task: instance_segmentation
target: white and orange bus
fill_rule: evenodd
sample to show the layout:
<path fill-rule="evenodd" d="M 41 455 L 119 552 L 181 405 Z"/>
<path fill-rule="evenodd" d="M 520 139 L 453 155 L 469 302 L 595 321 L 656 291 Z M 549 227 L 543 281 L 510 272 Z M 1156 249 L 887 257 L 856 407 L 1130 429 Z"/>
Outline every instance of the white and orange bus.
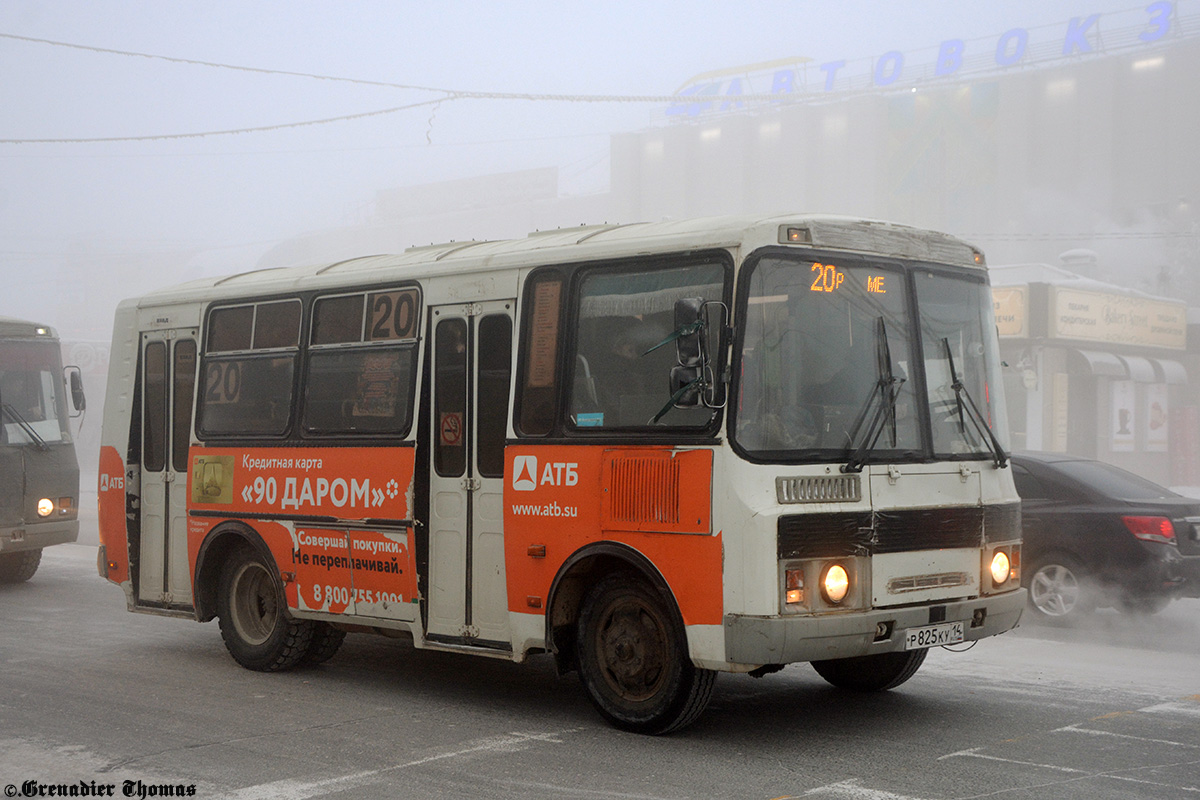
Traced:
<path fill-rule="evenodd" d="M 888 223 L 823 215 L 606 225 L 535 233 L 523 240 L 453 243 L 305 268 L 263 270 L 190 283 L 122 303 L 116 313 L 100 466 L 101 576 L 123 587 L 130 610 L 218 622 L 227 649 L 246 668 L 273 671 L 331 658 L 348 630 L 410 636 L 415 646 L 523 661 L 530 653 L 551 652 L 561 671 L 578 670 L 588 696 L 604 718 L 623 729 L 660 734 L 690 723 L 705 709 L 718 671 L 764 674 L 804 661 L 837 687 L 883 691 L 910 678 L 933 646 L 974 641 L 1015 627 L 1026 599 L 1019 585 L 1020 513 L 1008 460 L 996 334 L 983 254 L 955 237 Z"/>

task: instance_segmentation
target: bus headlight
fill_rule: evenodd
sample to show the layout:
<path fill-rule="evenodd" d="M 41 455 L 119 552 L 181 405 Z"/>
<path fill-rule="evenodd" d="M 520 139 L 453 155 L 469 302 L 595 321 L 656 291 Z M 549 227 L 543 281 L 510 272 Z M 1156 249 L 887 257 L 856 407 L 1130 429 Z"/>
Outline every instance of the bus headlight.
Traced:
<path fill-rule="evenodd" d="M 990 571 L 994 586 L 998 586 L 1008 581 L 1010 576 L 1011 566 L 1010 560 L 1006 552 L 1002 550 L 996 550 L 991 561 Z"/>
<path fill-rule="evenodd" d="M 821 581 L 822 593 L 826 601 L 835 605 L 840 604 L 848 594 L 850 582 L 847 570 L 840 564 L 835 563 L 826 568 Z"/>
<path fill-rule="evenodd" d="M 985 551 L 982 567 L 982 580 L 986 583 L 990 576 L 990 590 L 985 586 L 981 587 L 984 591 L 1007 591 L 1014 588 L 1020 583 L 1021 555 L 1021 548 L 1019 543 L 1000 545 L 991 551 L 990 560 Z"/>
<path fill-rule="evenodd" d="M 53 513 L 55 506 L 52 500 L 47 498 L 43 498 L 38 501 L 37 510 L 38 515 L 42 517 L 48 517 Z"/>

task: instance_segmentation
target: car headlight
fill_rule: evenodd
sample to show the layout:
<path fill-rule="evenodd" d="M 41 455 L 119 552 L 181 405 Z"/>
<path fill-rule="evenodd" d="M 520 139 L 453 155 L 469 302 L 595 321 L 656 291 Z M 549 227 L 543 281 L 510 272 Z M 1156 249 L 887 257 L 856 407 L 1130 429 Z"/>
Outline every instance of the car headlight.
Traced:
<path fill-rule="evenodd" d="M 37 510 L 38 515 L 42 517 L 48 517 L 54 512 L 55 506 L 53 501 L 48 498 L 43 498 L 38 501 Z"/>

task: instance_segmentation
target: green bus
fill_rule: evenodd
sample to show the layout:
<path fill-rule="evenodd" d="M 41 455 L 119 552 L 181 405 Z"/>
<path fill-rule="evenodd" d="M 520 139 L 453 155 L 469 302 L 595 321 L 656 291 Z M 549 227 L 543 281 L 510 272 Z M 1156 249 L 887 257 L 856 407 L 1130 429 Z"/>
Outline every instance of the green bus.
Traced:
<path fill-rule="evenodd" d="M 78 537 L 79 466 L 68 422 L 68 403 L 73 411 L 82 412 L 85 402 L 80 373 L 75 369 L 63 370 L 59 337 L 51 326 L 0 316 L 0 584 L 26 581 L 36 573 L 45 546 L 76 541 Z"/>

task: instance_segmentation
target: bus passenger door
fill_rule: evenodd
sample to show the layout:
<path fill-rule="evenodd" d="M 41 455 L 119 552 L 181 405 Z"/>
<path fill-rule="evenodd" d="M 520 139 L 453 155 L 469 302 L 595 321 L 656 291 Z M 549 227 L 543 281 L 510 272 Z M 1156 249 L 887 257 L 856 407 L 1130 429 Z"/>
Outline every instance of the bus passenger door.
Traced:
<path fill-rule="evenodd" d="M 433 394 L 431 428 L 431 482 L 428 600 L 428 632 L 432 638 L 450 639 L 467 643 L 510 647 L 503 537 L 503 502 L 504 447 L 507 431 L 515 300 L 432 308 L 433 344 Z"/>
<path fill-rule="evenodd" d="M 139 602 L 170 606 L 192 606 L 192 596 L 187 547 L 186 497 L 190 438 L 197 360 L 197 330 L 179 329 L 142 334 L 141 413 L 141 497 L 137 595 Z"/>

